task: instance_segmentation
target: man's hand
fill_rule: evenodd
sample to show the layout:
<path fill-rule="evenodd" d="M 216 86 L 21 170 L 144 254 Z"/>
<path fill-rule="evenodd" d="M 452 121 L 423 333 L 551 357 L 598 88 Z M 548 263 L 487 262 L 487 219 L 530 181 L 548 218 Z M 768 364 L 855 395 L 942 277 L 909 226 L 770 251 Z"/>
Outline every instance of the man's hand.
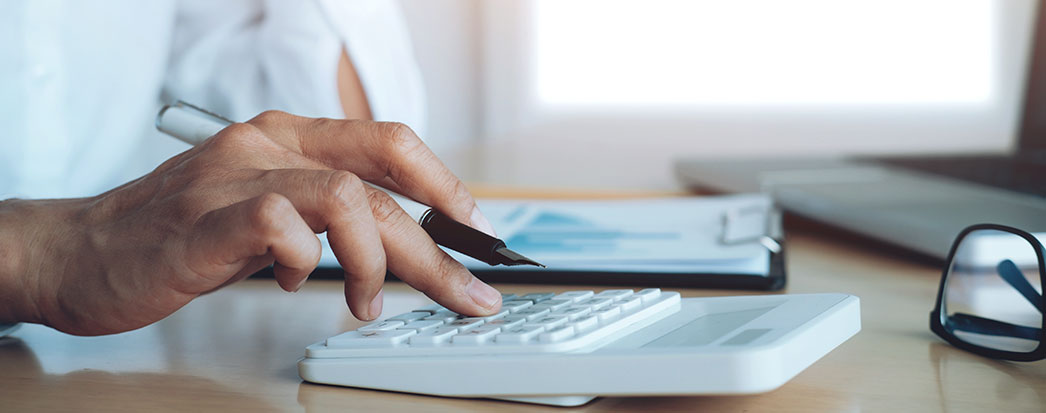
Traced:
<path fill-rule="evenodd" d="M 278 284 L 287 291 L 298 291 L 320 259 L 321 247 L 315 234 L 326 231 L 332 248 L 345 271 L 345 298 L 354 316 L 367 321 L 379 317 L 382 307 L 381 287 L 387 270 L 453 311 L 471 315 L 488 315 L 500 309 L 500 294 L 439 249 L 422 229 L 387 195 L 364 184 L 364 180 L 379 184 L 434 207 L 457 220 L 487 232 L 493 231 L 465 187 L 404 124 L 305 118 L 269 111 L 247 122 L 230 126 L 200 145 L 170 159 L 148 175 L 96 197 L 76 200 L 8 201 L 0 204 L 0 242 L 25 249 L 12 263 L 16 278 L 0 285 L 0 298 L 19 308 L 0 309 L 0 321 L 40 322 L 73 334 L 90 335 L 114 333 L 138 328 L 162 319 L 200 295 L 239 280 L 271 264 Z"/>

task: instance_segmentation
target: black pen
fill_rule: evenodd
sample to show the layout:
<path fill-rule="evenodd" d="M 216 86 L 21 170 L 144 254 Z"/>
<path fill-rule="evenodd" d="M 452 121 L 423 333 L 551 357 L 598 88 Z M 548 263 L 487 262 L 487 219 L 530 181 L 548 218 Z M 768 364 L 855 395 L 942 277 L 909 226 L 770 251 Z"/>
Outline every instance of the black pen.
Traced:
<path fill-rule="evenodd" d="M 390 194 L 411 217 L 415 219 L 431 238 L 438 244 L 491 265 L 524 265 L 545 266 L 509 249 L 502 240 L 454 220 L 434 209 L 379 187 L 373 186 Z M 162 108 L 156 118 L 156 128 L 162 132 L 194 146 L 214 135 L 234 122 L 224 117 L 190 104 L 180 101 L 171 105 L 167 105 Z"/>

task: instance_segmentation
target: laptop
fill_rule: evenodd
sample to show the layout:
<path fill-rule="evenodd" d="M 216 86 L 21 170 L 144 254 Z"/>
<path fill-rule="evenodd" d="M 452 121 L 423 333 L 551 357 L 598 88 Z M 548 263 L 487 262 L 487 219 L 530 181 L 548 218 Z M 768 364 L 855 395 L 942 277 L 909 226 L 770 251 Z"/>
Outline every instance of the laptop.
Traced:
<path fill-rule="evenodd" d="M 1010 154 L 987 154 L 857 158 L 845 159 L 766 159 L 732 160 L 682 159 L 675 163 L 676 174 L 688 187 L 724 192 L 767 192 L 785 210 L 940 259 L 945 259 L 952 241 L 963 228 L 976 223 L 992 223 L 1012 226 L 1031 232 L 1046 243 L 1046 7 L 1039 7 L 1026 87 L 1017 147 Z"/>

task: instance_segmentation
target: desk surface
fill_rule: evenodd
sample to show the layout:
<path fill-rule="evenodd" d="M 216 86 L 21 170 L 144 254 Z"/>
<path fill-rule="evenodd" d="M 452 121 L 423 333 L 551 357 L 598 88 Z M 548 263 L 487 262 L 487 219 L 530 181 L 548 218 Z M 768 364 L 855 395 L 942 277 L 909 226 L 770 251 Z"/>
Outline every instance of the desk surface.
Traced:
<path fill-rule="evenodd" d="M 351 317 L 344 304 L 341 284 L 331 281 L 310 281 L 299 293 L 283 293 L 272 280 L 248 280 L 197 300 L 161 322 L 133 332 L 108 337 L 71 337 L 40 326 L 25 326 L 14 336 L 0 341 L 0 411 L 24 411 L 32 409 L 130 411 L 181 410 L 324 411 L 328 410 L 479 411 L 498 409 L 529 411 L 562 409 L 486 400 L 462 400 L 308 384 L 298 379 L 295 364 L 307 344 L 362 324 Z M 1020 364 L 994 361 L 958 351 L 937 339 L 926 327 L 940 271 L 933 266 L 906 260 L 817 229 L 792 229 L 789 235 L 789 293 L 844 292 L 860 295 L 864 330 L 779 389 L 762 395 L 717 397 L 603 398 L 573 410 L 597 411 L 1041 411 L 1046 403 L 1046 364 Z M 385 316 L 400 313 L 428 301 L 401 283 L 386 286 Z M 498 285 L 505 292 L 557 291 L 579 287 L 525 285 Z M 681 290 L 684 296 L 748 294 L 752 292 L 705 290 Z"/>

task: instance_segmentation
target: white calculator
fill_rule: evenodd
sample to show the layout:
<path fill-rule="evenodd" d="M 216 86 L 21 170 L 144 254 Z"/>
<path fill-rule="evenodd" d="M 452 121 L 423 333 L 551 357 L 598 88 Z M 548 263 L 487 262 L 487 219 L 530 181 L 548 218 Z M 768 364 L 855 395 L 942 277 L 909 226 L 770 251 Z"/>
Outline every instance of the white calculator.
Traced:
<path fill-rule="evenodd" d="M 300 377 L 309 382 L 443 396 L 498 399 L 565 406 L 581 405 L 599 396 L 707 395 L 763 393 L 779 387 L 860 330 L 859 298 L 844 294 L 778 295 L 681 299 L 679 293 L 656 289 L 600 291 L 577 291 L 504 296 L 500 313 L 486 317 L 465 317 L 433 304 L 310 344 L 298 364 Z"/>

